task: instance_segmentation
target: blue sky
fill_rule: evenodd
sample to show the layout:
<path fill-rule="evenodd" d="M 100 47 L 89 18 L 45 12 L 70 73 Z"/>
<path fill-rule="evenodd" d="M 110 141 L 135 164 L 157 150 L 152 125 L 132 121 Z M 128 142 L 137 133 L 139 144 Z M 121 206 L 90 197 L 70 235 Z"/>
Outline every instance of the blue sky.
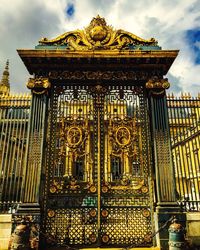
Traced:
<path fill-rule="evenodd" d="M 65 12 L 66 12 L 66 16 L 69 18 L 73 18 L 73 17 L 75 14 L 75 6 L 73 2 L 69 2 L 66 7 Z"/>
<path fill-rule="evenodd" d="M 28 48 L 32 49 L 42 37 L 53 38 L 67 31 L 71 31 L 77 29 L 82 29 L 87 26 L 93 17 L 99 14 L 105 18 L 108 24 L 117 29 L 123 29 L 133 33 L 145 39 L 155 38 L 163 49 L 180 49 L 179 55 L 172 66 L 167 76 L 171 84 L 170 90 L 178 94 L 181 92 L 190 92 L 195 96 L 200 90 L 200 4 L 199 0 L 143 0 L 136 1 L 132 0 L 46 0 L 42 2 L 41 0 L 0 0 L 0 7 L 1 11 L 0 20 L 0 74 L 2 74 L 7 59 L 10 59 L 10 77 L 11 87 L 13 92 L 23 92 L 27 91 L 25 84 L 30 76 L 18 55 L 16 49 Z"/>
<path fill-rule="evenodd" d="M 187 30 L 186 33 L 186 38 L 189 45 L 190 45 L 191 49 L 194 53 L 195 54 L 194 59 L 195 64 L 200 64 L 200 27 L 195 29 L 189 30 Z"/>

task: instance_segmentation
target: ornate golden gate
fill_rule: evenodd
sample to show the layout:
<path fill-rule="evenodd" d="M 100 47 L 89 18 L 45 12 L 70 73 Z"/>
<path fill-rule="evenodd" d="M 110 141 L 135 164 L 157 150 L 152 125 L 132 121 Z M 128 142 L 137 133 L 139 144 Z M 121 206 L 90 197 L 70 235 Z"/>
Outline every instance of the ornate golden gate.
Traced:
<path fill-rule="evenodd" d="M 47 142 L 46 172 L 45 209 L 43 227 L 48 240 L 59 246 L 72 245 L 137 245 L 151 245 L 152 224 L 151 219 L 152 194 L 151 187 L 151 172 L 148 140 L 149 136 L 149 123 L 147 113 L 147 105 L 143 87 L 131 86 L 112 86 L 106 87 L 101 85 L 80 87 L 74 86 L 58 86 L 54 85 L 52 92 L 49 115 Z"/>
<path fill-rule="evenodd" d="M 178 51 L 170 50 L 162 50 L 154 39 L 145 40 L 123 30 L 115 30 L 105 22 L 102 17 L 93 18 L 89 26 L 82 30 L 67 32 L 56 38 L 49 40 L 45 38 L 41 40 L 34 50 L 18 50 L 19 54 L 30 73 L 34 74 L 34 78 L 30 78 L 27 85 L 32 91 L 31 117 L 28 133 L 29 141 L 26 152 L 26 177 L 23 182 L 24 192 L 22 203 L 17 212 L 18 218 L 21 214 L 31 215 L 33 219 L 31 223 L 36 223 L 40 239 L 40 243 L 45 242 L 41 249 L 52 245 L 59 247 L 72 246 L 77 248 L 101 246 L 109 247 L 120 246 L 153 246 L 152 237 L 155 225 L 152 221 L 154 209 L 158 228 L 162 226 L 172 215 L 178 211 L 176 202 L 175 181 L 171 156 L 165 89 L 169 87 L 168 81 L 164 78 L 177 55 Z M 160 241 L 163 248 L 168 248 L 167 231 L 159 232 Z M 156 210 L 152 207 L 154 202 Z"/>

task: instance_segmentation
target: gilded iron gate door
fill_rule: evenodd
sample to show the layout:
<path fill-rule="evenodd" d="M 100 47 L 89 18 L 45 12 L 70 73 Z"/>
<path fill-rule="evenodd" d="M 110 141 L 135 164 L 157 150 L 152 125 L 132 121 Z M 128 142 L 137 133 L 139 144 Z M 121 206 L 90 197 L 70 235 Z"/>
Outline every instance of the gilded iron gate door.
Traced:
<path fill-rule="evenodd" d="M 43 226 L 44 234 L 48 243 L 57 246 L 73 245 L 78 247 L 91 246 L 125 246 L 129 245 L 140 246 L 152 245 L 151 236 L 152 231 L 151 212 L 152 199 L 149 148 L 149 125 L 147 117 L 147 108 L 146 99 L 143 92 L 143 87 L 127 86 L 104 87 L 100 85 L 94 86 L 54 86 L 50 104 L 47 140 L 45 196 L 44 203 L 44 217 Z"/>

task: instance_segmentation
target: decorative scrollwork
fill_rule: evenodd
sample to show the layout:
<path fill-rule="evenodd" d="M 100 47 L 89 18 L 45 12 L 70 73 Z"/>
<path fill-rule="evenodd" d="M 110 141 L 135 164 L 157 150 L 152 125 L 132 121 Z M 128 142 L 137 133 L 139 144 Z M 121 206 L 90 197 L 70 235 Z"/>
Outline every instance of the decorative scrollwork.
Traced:
<path fill-rule="evenodd" d="M 66 141 L 68 146 L 74 148 L 75 148 L 81 144 L 83 135 L 82 129 L 76 126 L 73 126 L 69 127 L 69 129 L 66 129 Z"/>
<path fill-rule="evenodd" d="M 97 71 L 93 71 L 89 70 L 85 71 L 79 71 L 77 70 L 73 71 L 66 70 L 62 71 L 50 71 L 48 77 L 53 80 L 101 80 L 108 80 L 113 81 L 117 80 L 124 81 L 128 81 L 132 80 L 133 81 L 142 80 L 146 81 L 152 74 L 152 72 L 144 71 L 122 71 L 118 70 L 114 71 L 109 70 Z"/>
<path fill-rule="evenodd" d="M 77 184 L 77 180 L 73 178 L 72 179 L 70 182 L 70 183 L 71 184 L 66 187 L 69 188 L 71 190 L 76 190 L 80 188 L 80 185 Z"/>
<path fill-rule="evenodd" d="M 62 122 L 62 126 L 61 130 L 62 130 L 61 134 L 63 137 L 66 143 L 66 146 L 70 148 L 75 151 L 79 150 L 79 153 L 81 150 L 83 154 L 84 152 L 84 143 L 87 139 L 88 133 L 87 126 L 86 122 L 81 120 L 81 119 L 75 117 L 70 119 L 68 118 L 65 120 L 62 119 L 61 124 Z"/>
<path fill-rule="evenodd" d="M 116 142 L 120 145 L 118 146 L 124 147 L 130 144 L 131 142 L 131 133 L 129 129 L 130 128 L 128 128 L 124 126 L 121 126 L 117 128 L 115 135 Z"/>
<path fill-rule="evenodd" d="M 111 122 L 112 124 L 109 131 L 110 139 L 109 139 L 112 149 L 113 154 L 116 155 L 120 156 L 122 154 L 123 150 L 128 150 L 129 147 L 134 146 L 133 143 L 136 139 L 137 141 L 136 132 L 136 123 L 130 118 L 126 117 L 123 119 L 122 119 L 118 117 L 114 117 Z M 134 150 L 131 151 L 134 152 Z"/>
<path fill-rule="evenodd" d="M 63 190 L 64 186 L 64 181 L 58 181 L 54 180 L 52 184 L 50 186 L 50 190 L 49 188 L 50 193 L 55 194 L 53 193 L 61 192 Z"/>
<path fill-rule="evenodd" d="M 99 94 L 97 95 L 102 94 L 106 94 L 106 93 L 108 90 L 106 86 L 103 86 L 99 84 L 96 85 L 90 88 L 90 92 L 93 94 Z"/>
<path fill-rule="evenodd" d="M 107 25 L 105 19 L 98 16 L 92 19 L 89 26 L 84 29 L 86 30 L 78 30 L 70 32 L 67 32 L 61 35 L 54 39 L 50 40 L 46 38 L 41 39 L 39 42 L 40 45 L 63 45 L 67 46 L 67 49 L 72 50 L 79 50 L 79 51 L 99 49 L 112 50 L 116 50 L 129 49 L 130 45 L 153 46 L 157 46 L 157 43 L 153 37 L 149 40 L 145 40 L 133 34 L 120 29 L 121 30 L 114 30 L 111 26 Z"/>

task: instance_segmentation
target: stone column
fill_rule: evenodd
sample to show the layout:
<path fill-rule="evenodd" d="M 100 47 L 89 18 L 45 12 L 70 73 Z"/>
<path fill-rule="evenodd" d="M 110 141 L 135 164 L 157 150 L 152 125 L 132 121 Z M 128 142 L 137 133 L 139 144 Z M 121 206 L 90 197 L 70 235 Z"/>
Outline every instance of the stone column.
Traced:
<path fill-rule="evenodd" d="M 156 211 L 155 215 L 156 227 L 157 230 L 168 220 L 175 214 L 179 221 L 186 221 L 178 206 L 177 199 L 176 191 L 175 174 L 173 166 L 172 157 L 170 137 L 169 122 L 167 108 L 166 94 L 166 90 L 170 85 L 167 79 L 159 78 L 156 76 L 149 80 L 146 84 L 146 86 L 148 93 L 150 112 L 151 120 L 152 140 L 155 176 L 156 192 Z M 164 249 L 168 249 L 168 226 L 158 234 L 158 241 Z"/>
<path fill-rule="evenodd" d="M 171 145 L 170 140 L 169 123 L 167 109 L 165 89 L 170 87 L 167 79 L 158 79 L 158 77 L 154 77 L 146 83 L 146 88 L 148 89 L 149 93 L 150 108 L 151 112 L 152 134 L 153 145 L 155 165 L 157 197 L 157 206 L 163 206 L 176 204 L 175 178 L 172 161 Z"/>
<path fill-rule="evenodd" d="M 30 114 L 28 126 L 28 135 L 27 142 L 25 168 L 23 181 L 22 188 L 23 192 L 22 197 L 22 203 L 17 210 L 16 214 L 13 215 L 13 220 L 16 225 L 21 223 L 26 224 L 34 230 L 34 233 L 31 233 L 31 235 L 37 235 L 34 237 L 38 238 L 40 233 L 35 231 L 39 230 L 40 218 L 40 204 L 39 206 L 40 198 L 40 186 L 41 180 L 42 166 L 44 151 L 44 140 L 46 132 L 47 123 L 46 119 L 48 96 L 48 92 L 51 86 L 50 81 L 46 78 L 38 77 L 36 78 L 30 78 L 27 84 L 27 88 L 31 89 L 32 95 Z"/>

